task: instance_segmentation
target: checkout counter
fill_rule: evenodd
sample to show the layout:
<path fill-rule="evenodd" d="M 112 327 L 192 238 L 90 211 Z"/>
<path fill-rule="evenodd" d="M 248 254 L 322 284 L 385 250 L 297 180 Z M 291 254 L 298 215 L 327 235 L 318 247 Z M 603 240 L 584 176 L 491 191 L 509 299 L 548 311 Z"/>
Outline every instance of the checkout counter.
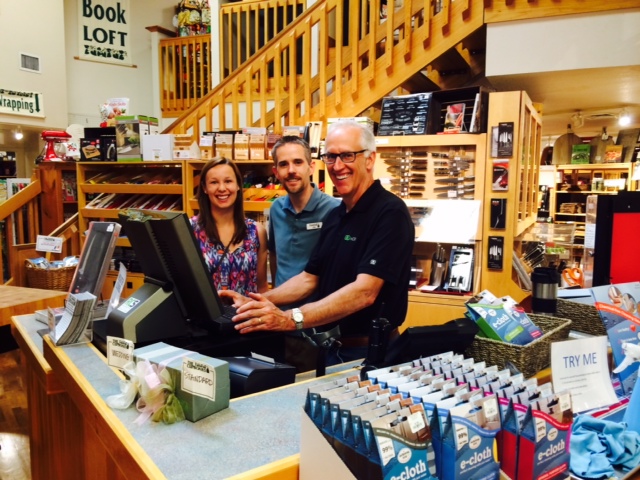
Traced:
<path fill-rule="evenodd" d="M 133 423 L 139 414 L 134 407 L 124 410 L 112 410 L 105 402 L 105 397 L 118 393 L 120 374 L 107 365 L 105 357 L 91 344 L 56 347 L 46 335 L 43 339 L 37 332 L 43 326 L 31 314 L 12 317 L 12 332 L 21 349 L 25 363 L 30 419 L 31 466 L 33 479 L 191 479 L 297 479 L 299 468 L 300 432 L 305 396 L 309 386 L 326 381 L 327 377 L 315 379 L 312 372 L 298 376 L 295 384 L 232 400 L 228 408 L 195 423 L 184 421 L 171 425 L 149 421 L 139 427 Z M 357 362 L 328 369 L 328 375 L 340 375 L 354 366 Z"/>

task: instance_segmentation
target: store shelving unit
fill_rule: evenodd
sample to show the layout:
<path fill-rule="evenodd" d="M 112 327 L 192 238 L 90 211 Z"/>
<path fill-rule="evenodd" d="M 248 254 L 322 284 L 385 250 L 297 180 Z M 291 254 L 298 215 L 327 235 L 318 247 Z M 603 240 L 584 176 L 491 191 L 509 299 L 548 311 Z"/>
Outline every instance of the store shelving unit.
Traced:
<path fill-rule="evenodd" d="M 555 174 L 556 180 L 551 207 L 554 223 L 559 224 L 575 224 L 575 233 L 573 243 L 567 246 L 562 258 L 570 264 L 581 265 L 584 254 L 584 244 L 587 196 L 592 195 L 615 195 L 621 190 L 634 190 L 635 182 L 631 181 L 634 165 L 633 163 L 605 163 L 603 164 L 582 164 L 560 165 L 555 166 Z"/>
<path fill-rule="evenodd" d="M 431 231 L 423 231 L 421 225 L 421 214 L 451 201 L 466 203 L 470 207 L 482 201 L 485 191 L 486 134 L 447 134 L 443 135 L 428 135 L 376 137 L 377 158 L 374 168 L 374 177 L 380 179 L 383 186 L 405 200 L 415 221 L 417 240 L 414 247 L 415 267 L 419 273 L 418 286 L 428 280 L 431 269 L 431 260 L 439 244 L 444 248 L 448 259 L 453 245 L 473 248 L 474 253 L 473 291 L 477 290 L 480 280 L 480 269 L 483 253 L 482 223 L 479 219 L 473 240 L 452 241 L 443 235 L 441 242 Z M 413 289 L 409 294 L 409 306 L 406 325 L 411 326 L 443 323 L 464 314 L 466 308 L 464 304 L 471 296 L 471 292 L 461 293 L 454 292 L 426 293 Z M 449 234 L 454 228 L 454 218 L 450 226 L 442 234 Z"/>
<path fill-rule="evenodd" d="M 184 184 L 183 179 L 185 161 L 134 162 L 82 162 L 77 164 L 78 206 L 79 212 L 79 226 L 81 233 L 87 230 L 90 221 L 96 220 L 117 221 L 119 211 L 123 208 L 131 208 L 164 209 L 178 211 L 183 210 Z M 124 236 L 118 240 L 117 246 L 131 246 Z"/>
<path fill-rule="evenodd" d="M 40 214 L 42 231 L 47 234 L 53 231 L 78 211 L 77 191 L 76 180 L 76 162 L 41 162 L 38 166 L 38 173 L 42 188 L 42 195 L 40 203 Z"/>
<path fill-rule="evenodd" d="M 265 210 L 269 208 L 271 201 L 277 196 L 286 195 L 285 189 L 271 189 L 250 187 L 244 189 L 244 204 L 245 214 L 258 220 L 262 220 L 262 216 Z M 196 193 L 200 180 L 200 173 L 207 160 L 192 160 L 185 163 L 185 211 L 190 217 L 196 214 L 199 208 L 196 198 Z M 271 172 L 272 160 L 239 160 L 235 162 L 243 176 L 250 170 L 256 170 L 262 176 L 268 176 Z"/>
<path fill-rule="evenodd" d="M 522 300 L 527 294 L 512 267 L 512 261 L 514 254 L 519 256 L 523 234 L 536 222 L 538 206 L 538 189 L 540 172 L 542 116 L 525 91 L 493 92 L 489 94 L 488 131 L 506 122 L 513 123 L 512 154 L 508 157 L 499 159 L 508 163 L 509 180 L 506 190 L 493 190 L 493 169 L 489 166 L 485 172 L 485 198 L 483 204 L 483 239 L 492 237 L 501 238 L 503 243 L 502 254 L 504 260 L 502 268 L 494 268 L 488 263 L 489 255 L 485 256 L 482 265 L 480 285 L 478 291 L 488 289 L 500 296 L 509 295 L 518 301 Z M 505 228 L 495 228 L 491 220 L 491 204 L 493 199 L 505 201 Z M 492 156 L 492 134 L 487 134 L 487 163 L 491 164 L 496 157 Z"/>

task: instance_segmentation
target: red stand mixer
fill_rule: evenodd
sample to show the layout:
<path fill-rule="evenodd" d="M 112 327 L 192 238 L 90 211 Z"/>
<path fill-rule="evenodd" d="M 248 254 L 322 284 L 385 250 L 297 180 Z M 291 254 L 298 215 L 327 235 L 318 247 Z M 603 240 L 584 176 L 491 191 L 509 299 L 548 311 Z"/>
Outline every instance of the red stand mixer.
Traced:
<path fill-rule="evenodd" d="M 70 134 L 64 131 L 58 131 L 46 130 L 41 133 L 41 137 L 46 143 L 42 157 L 42 161 L 62 161 L 63 159 L 56 151 L 55 146 L 57 144 L 66 142 L 72 138 Z"/>

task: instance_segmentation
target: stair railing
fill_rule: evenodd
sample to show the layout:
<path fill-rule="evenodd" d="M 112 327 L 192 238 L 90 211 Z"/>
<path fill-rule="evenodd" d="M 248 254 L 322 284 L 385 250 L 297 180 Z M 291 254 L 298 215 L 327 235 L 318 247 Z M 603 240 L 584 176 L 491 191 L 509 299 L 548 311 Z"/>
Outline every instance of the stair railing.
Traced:
<path fill-rule="evenodd" d="M 233 75 L 224 80 L 204 98 L 197 102 L 189 113 L 176 120 L 166 131 L 173 133 L 188 133 L 197 138 L 202 131 L 234 129 L 249 125 L 266 127 L 278 132 L 283 125 L 301 125 L 313 119 L 321 121 L 333 116 L 353 116 L 363 111 L 415 74 L 431 60 L 444 53 L 483 25 L 483 0 L 442 1 L 441 11 L 434 16 L 433 9 L 426 1 L 404 0 L 401 8 L 387 10 L 386 18 L 381 17 L 381 0 L 358 0 L 346 3 L 342 0 L 326 0 L 310 7 L 283 32 L 262 48 Z"/>

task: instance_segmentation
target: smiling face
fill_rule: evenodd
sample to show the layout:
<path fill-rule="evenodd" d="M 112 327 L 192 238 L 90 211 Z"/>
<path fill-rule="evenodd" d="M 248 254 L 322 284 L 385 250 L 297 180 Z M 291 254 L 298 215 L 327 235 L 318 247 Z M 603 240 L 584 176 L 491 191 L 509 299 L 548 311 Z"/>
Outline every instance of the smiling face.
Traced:
<path fill-rule="evenodd" d="M 205 191 L 213 208 L 224 209 L 233 207 L 240 189 L 233 168 L 229 165 L 221 164 L 209 169 L 206 174 L 205 185 Z"/>
<path fill-rule="evenodd" d="M 310 187 L 310 178 L 314 170 L 314 164 L 307 159 L 305 153 L 305 149 L 301 145 L 293 143 L 288 143 L 277 148 L 275 165 L 273 171 L 285 190 L 290 194 L 297 194 L 303 192 Z"/>
<path fill-rule="evenodd" d="M 345 163 L 338 157 L 335 163 L 326 167 L 338 192 L 342 197 L 347 209 L 351 209 L 373 182 L 373 170 L 375 158 L 375 152 L 366 151 L 357 155 L 353 163 Z M 357 152 L 363 149 L 361 141 L 361 130 L 357 127 L 346 125 L 331 130 L 327 135 L 325 141 L 325 150 L 329 153 Z"/>

